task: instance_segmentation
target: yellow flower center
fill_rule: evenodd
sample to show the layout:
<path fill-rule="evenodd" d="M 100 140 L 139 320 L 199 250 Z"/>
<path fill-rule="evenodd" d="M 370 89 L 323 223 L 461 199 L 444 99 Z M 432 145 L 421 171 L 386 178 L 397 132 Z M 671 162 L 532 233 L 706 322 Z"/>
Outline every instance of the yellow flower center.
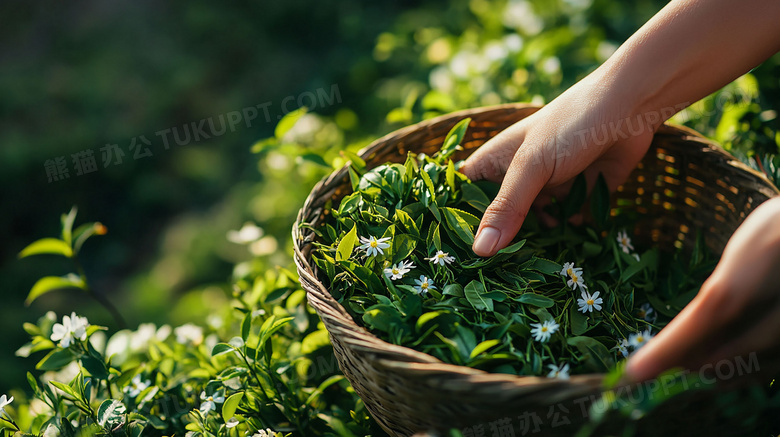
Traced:
<path fill-rule="evenodd" d="M 374 240 L 370 242 L 370 246 L 374 248 L 376 248 L 378 246 L 378 242 L 375 240 Z"/>
<path fill-rule="evenodd" d="M 594 305 L 594 301 L 593 299 L 589 299 L 588 301 L 587 299 L 587 305 L 591 306 Z"/>
<path fill-rule="evenodd" d="M 645 318 L 646 314 L 647 313 L 643 310 L 639 310 L 638 313 L 638 317 L 643 318 Z"/>
<path fill-rule="evenodd" d="M 541 332 L 543 332 L 543 333 L 548 331 L 548 327 L 544 326 L 541 328 Z"/>
<path fill-rule="evenodd" d="M 567 274 L 572 277 L 574 277 L 573 271 L 572 268 L 568 268 L 570 269 L 567 269 Z"/>
<path fill-rule="evenodd" d="M 572 275 L 571 278 L 572 282 L 574 283 L 578 283 L 578 279 L 579 279 L 576 275 Z"/>
<path fill-rule="evenodd" d="M 214 400 L 212 396 L 210 396 L 206 399 L 209 401 L 212 401 L 213 403 L 213 399 Z"/>
<path fill-rule="evenodd" d="M 429 285 L 427 281 L 426 281 L 421 284 L 421 288 L 426 289 L 430 286 Z"/>
<path fill-rule="evenodd" d="M 643 336 L 639 335 L 641 336 L 638 336 L 636 340 L 638 344 L 644 343 L 645 340 Z"/>
<path fill-rule="evenodd" d="M 399 269 L 395 268 L 393 268 L 392 271 L 393 274 L 395 275 L 399 274 Z"/>

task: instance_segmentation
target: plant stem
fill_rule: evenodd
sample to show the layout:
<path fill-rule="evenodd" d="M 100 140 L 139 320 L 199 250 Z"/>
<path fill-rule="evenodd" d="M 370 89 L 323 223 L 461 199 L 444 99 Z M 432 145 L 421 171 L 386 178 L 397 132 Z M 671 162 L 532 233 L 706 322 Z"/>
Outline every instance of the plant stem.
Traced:
<path fill-rule="evenodd" d="M 89 284 L 88 279 L 82 266 L 78 258 L 74 256 L 73 259 L 77 272 L 85 284 L 86 289 L 85 291 L 108 311 L 120 329 L 126 329 L 127 325 L 124 318 L 115 306 L 104 296 L 96 292 Z"/>

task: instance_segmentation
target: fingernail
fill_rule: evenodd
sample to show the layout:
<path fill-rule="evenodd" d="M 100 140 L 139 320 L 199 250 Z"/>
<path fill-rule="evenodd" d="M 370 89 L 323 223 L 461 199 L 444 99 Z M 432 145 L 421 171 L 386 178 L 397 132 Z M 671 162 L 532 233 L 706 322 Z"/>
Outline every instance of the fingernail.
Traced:
<path fill-rule="evenodd" d="M 478 254 L 492 254 L 494 249 L 498 242 L 501 235 L 501 233 L 498 229 L 491 227 L 484 227 L 478 232 L 473 245 L 473 251 Z"/>

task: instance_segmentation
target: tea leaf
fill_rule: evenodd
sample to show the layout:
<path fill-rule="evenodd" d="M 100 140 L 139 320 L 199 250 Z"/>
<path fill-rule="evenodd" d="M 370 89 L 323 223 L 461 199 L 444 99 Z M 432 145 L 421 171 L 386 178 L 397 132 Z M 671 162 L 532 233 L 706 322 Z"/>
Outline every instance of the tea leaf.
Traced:
<path fill-rule="evenodd" d="M 440 150 L 435 156 L 439 161 L 441 163 L 457 151 L 467 130 L 469 124 L 471 120 L 470 118 L 465 118 L 457 123 L 448 133 Z"/>
<path fill-rule="evenodd" d="M 537 307 L 544 308 L 550 308 L 555 305 L 555 301 L 547 297 L 535 294 L 529 293 L 525 293 L 517 300 L 522 303 L 533 305 Z"/>
<path fill-rule="evenodd" d="M 298 121 L 307 111 L 307 107 L 302 107 L 284 115 L 282 119 L 278 123 L 274 131 L 274 135 L 276 139 L 281 139 Z"/>
<path fill-rule="evenodd" d="M 459 215 L 452 211 L 457 211 L 452 208 L 443 208 L 444 216 L 446 220 L 448 227 L 456 233 L 456 234 L 461 240 L 470 245 L 474 243 L 474 235 L 471 226 Z"/>
<path fill-rule="evenodd" d="M 357 240 L 357 226 L 355 225 L 344 237 L 339 244 L 337 248 L 336 255 L 336 261 L 341 261 L 349 259 L 354 247 Z"/>
<path fill-rule="evenodd" d="M 25 304 L 29 306 L 35 300 L 42 295 L 56 290 L 74 288 L 84 290 L 86 289 L 86 285 L 80 277 L 74 275 L 62 277 L 49 276 L 39 279 L 33 286 L 27 297 Z"/>
<path fill-rule="evenodd" d="M 478 311 L 493 311 L 493 303 L 492 299 L 486 298 L 482 295 L 486 292 L 484 286 L 479 280 L 472 280 L 464 289 L 465 296 L 469 303 Z"/>
<path fill-rule="evenodd" d="M 244 396 L 244 392 L 239 392 L 232 395 L 226 399 L 222 407 L 222 419 L 226 422 L 234 416 L 237 409 L 240 403 Z"/>
<path fill-rule="evenodd" d="M 50 254 L 61 255 L 67 257 L 73 257 L 73 252 L 70 246 L 63 240 L 52 238 L 43 238 L 32 243 L 22 250 L 18 255 L 19 258 L 23 258 L 29 256 L 43 254 Z"/>
<path fill-rule="evenodd" d="M 476 357 L 490 349 L 502 343 L 500 342 L 502 341 L 495 339 L 491 340 L 487 340 L 480 343 L 470 352 L 469 358 L 472 359 Z"/>

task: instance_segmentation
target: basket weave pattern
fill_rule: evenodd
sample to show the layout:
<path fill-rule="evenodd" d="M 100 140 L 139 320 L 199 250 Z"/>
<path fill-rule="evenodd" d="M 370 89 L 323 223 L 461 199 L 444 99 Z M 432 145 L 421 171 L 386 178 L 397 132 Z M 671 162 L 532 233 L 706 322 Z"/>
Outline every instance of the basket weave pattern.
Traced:
<path fill-rule="evenodd" d="M 517 418 L 522 412 L 539 411 L 543 418 L 548 406 L 586 397 L 600 392 L 603 375 L 574 375 L 567 381 L 536 377 L 493 374 L 465 367 L 446 364 L 429 355 L 382 341 L 357 324 L 319 280 L 317 268 L 310 258 L 315 234 L 301 225 L 317 226 L 324 218 L 326 202 L 332 200 L 334 205 L 351 190 L 346 167 L 335 172 L 315 186 L 299 213 L 293 232 L 296 265 L 310 304 L 315 308 L 328 330 L 340 367 L 379 424 L 391 435 L 408 436 L 420 431 L 441 430 L 484 424 L 505 417 Z M 657 133 L 648 153 L 627 181 L 613 196 L 613 215 L 618 209 L 636 211 L 641 217 L 634 231 L 634 237 L 668 249 L 692 247 L 697 230 L 702 230 L 707 246 L 720 253 L 728 238 L 752 209 L 779 192 L 766 178 L 740 163 L 719 147 L 693 131 L 664 125 Z M 369 168 L 388 162 L 404 162 L 408 151 L 432 154 L 440 148 L 445 136 L 456 123 L 467 116 L 473 118 L 456 159 L 464 159 L 485 142 L 503 129 L 535 112 L 539 107 L 522 104 L 509 104 L 457 112 L 401 129 L 376 141 L 359 153 Z"/>

